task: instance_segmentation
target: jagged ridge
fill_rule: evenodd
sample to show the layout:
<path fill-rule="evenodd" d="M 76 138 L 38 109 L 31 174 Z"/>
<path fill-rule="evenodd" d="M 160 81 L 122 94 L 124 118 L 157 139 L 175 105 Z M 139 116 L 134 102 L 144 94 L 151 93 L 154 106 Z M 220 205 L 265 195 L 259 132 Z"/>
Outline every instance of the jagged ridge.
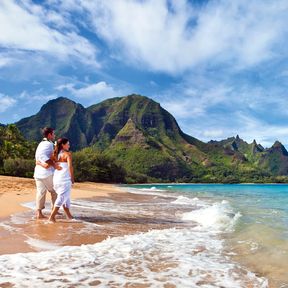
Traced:
<path fill-rule="evenodd" d="M 90 146 L 115 158 L 117 162 L 125 167 L 127 171 L 147 176 L 154 180 L 173 181 L 189 181 L 218 182 L 225 179 L 229 182 L 256 179 L 269 175 L 288 175 L 288 154 L 285 148 L 280 142 L 276 142 L 271 148 L 265 149 L 254 140 L 250 145 L 238 136 L 219 141 L 212 141 L 205 143 L 182 132 L 175 119 L 169 112 L 162 108 L 160 104 L 146 97 L 134 94 L 129 96 L 110 99 L 86 108 L 66 98 L 61 97 L 46 103 L 36 115 L 23 119 L 16 123 L 17 126 L 27 139 L 38 141 L 41 137 L 40 128 L 47 126 L 55 127 L 57 136 L 66 136 L 71 140 L 73 149 L 77 150 Z"/>

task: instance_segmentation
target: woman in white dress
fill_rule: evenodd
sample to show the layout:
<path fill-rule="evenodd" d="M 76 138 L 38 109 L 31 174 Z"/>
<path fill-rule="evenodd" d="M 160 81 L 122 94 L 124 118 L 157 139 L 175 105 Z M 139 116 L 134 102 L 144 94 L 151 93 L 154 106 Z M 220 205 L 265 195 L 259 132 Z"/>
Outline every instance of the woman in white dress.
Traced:
<path fill-rule="evenodd" d="M 49 220 L 53 222 L 56 222 L 55 216 L 62 205 L 68 219 L 74 219 L 70 212 L 70 197 L 72 184 L 74 184 L 74 176 L 72 162 L 72 155 L 70 151 L 70 144 L 68 138 L 61 138 L 57 140 L 53 155 L 54 161 L 63 168 L 60 170 L 55 170 L 53 178 L 53 185 L 55 190 L 57 194 L 57 198 L 54 204 L 54 207 L 50 215 Z"/>
<path fill-rule="evenodd" d="M 72 156 L 70 151 L 69 153 L 70 144 L 68 138 L 61 138 L 57 140 L 52 157 L 54 162 L 56 162 L 58 166 L 61 166 L 62 170 L 55 170 L 53 178 L 53 187 L 57 194 L 57 198 L 54 204 L 53 210 L 51 212 L 49 219 L 49 221 L 56 222 L 55 216 L 62 205 L 68 219 L 74 219 L 70 212 L 70 197 L 72 184 L 74 183 L 74 176 L 72 162 Z M 47 163 L 38 163 L 43 166 Z"/>

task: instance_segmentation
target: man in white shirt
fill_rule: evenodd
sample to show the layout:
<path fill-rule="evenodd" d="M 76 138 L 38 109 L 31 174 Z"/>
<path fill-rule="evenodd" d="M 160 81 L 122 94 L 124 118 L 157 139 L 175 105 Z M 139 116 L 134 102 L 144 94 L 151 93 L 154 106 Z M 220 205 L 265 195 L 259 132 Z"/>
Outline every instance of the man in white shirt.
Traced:
<path fill-rule="evenodd" d="M 36 196 L 36 219 L 47 218 L 43 215 L 42 211 L 45 207 L 46 192 L 49 191 L 51 195 L 52 209 L 55 201 L 57 197 L 57 195 L 53 187 L 53 176 L 55 167 L 55 163 L 51 160 L 51 156 L 53 152 L 54 148 L 53 142 L 55 139 L 54 129 L 47 127 L 43 128 L 43 134 L 44 138 L 39 144 L 36 150 L 35 156 L 36 162 L 39 161 L 43 163 L 48 163 L 50 167 L 46 168 L 41 167 L 43 166 L 37 165 L 35 166 L 34 177 L 36 184 L 37 191 Z"/>

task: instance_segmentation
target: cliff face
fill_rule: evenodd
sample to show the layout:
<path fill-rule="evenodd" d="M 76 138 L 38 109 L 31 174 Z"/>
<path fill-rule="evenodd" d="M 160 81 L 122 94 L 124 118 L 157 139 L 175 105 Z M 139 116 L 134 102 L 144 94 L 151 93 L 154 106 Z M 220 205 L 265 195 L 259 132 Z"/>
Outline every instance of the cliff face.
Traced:
<path fill-rule="evenodd" d="M 288 175 L 288 153 L 284 146 L 278 141 L 276 141 L 271 148 L 264 150 L 259 161 L 259 166 L 270 172 L 274 175 Z"/>
<path fill-rule="evenodd" d="M 112 157 L 129 171 L 150 177 L 155 180 L 172 181 L 188 181 L 217 182 L 227 178 L 236 182 L 246 176 L 247 181 L 251 181 L 249 177 L 256 175 L 260 179 L 262 174 L 281 175 L 288 175 L 288 154 L 285 148 L 280 142 L 276 142 L 271 148 L 265 149 L 254 141 L 250 144 L 243 140 L 239 136 L 231 137 L 221 141 L 212 141 L 205 143 L 182 132 L 173 116 L 158 103 L 146 97 L 134 94 L 124 97 L 109 99 L 86 108 L 66 98 L 61 97 L 46 103 L 36 115 L 20 120 L 16 124 L 26 139 L 38 141 L 42 138 L 40 129 L 48 125 L 56 129 L 56 137 L 69 137 L 74 151 L 89 146 Z"/>

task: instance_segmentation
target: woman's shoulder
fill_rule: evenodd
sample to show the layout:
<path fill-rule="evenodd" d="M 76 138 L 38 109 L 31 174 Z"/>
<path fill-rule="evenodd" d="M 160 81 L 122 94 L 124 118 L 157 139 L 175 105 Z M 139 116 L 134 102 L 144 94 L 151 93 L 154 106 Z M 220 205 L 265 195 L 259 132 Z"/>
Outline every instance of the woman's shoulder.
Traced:
<path fill-rule="evenodd" d="M 63 154 L 66 158 L 71 157 L 72 156 L 72 152 L 68 151 L 64 151 Z"/>

